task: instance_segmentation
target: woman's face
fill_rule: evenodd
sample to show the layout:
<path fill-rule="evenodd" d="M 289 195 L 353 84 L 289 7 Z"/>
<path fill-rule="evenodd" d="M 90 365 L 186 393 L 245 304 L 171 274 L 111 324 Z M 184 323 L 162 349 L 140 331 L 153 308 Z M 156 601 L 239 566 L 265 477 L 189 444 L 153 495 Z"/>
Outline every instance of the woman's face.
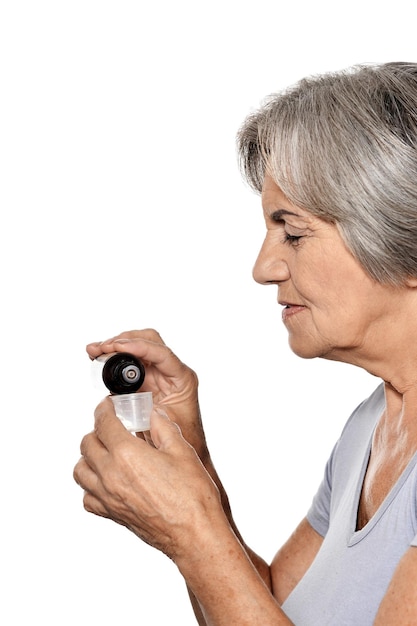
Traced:
<path fill-rule="evenodd" d="M 329 223 L 292 204 L 270 177 L 266 177 L 262 195 L 262 201 L 267 230 L 266 237 L 256 262 L 253 273 L 255 280 L 263 284 L 276 284 L 278 288 L 278 302 L 283 306 L 282 319 L 288 331 L 290 347 L 298 355 L 306 358 L 319 357 L 355 362 L 353 356 L 373 349 L 375 342 L 382 342 L 387 323 L 394 324 L 398 303 L 395 297 L 396 288 L 378 283 L 369 276 L 347 248 L 334 224 Z"/>

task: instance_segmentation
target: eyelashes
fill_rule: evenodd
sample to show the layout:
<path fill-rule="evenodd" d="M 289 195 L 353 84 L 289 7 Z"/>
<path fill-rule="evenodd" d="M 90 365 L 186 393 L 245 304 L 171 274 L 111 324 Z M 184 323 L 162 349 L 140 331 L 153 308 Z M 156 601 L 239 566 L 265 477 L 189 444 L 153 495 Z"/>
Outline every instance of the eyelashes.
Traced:
<path fill-rule="evenodd" d="M 292 247 L 296 247 L 300 244 L 300 240 L 305 236 L 303 235 L 293 235 L 287 232 L 286 227 L 293 228 L 291 225 L 287 225 L 286 221 L 283 219 L 280 211 L 278 211 L 269 216 L 275 227 L 278 225 L 282 235 L 282 243 L 287 244 Z M 300 230 L 302 229 L 297 227 L 296 230 Z"/>
<path fill-rule="evenodd" d="M 299 242 L 302 237 L 303 236 L 297 236 L 291 235 L 287 233 L 284 233 L 283 243 L 286 243 L 293 246 L 299 245 Z"/>

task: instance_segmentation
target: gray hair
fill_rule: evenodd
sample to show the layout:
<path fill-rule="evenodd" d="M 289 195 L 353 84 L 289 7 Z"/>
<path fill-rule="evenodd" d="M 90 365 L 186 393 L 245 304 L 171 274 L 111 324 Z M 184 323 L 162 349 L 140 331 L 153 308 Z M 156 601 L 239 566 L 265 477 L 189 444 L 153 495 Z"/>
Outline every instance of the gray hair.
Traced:
<path fill-rule="evenodd" d="M 408 278 L 417 276 L 417 63 L 388 63 L 379 65 L 361 65 L 342 71 L 304 79 L 283 92 L 269 96 L 259 110 L 249 115 L 237 135 L 239 160 L 243 175 L 254 190 L 261 192 L 265 173 L 271 176 L 290 201 L 317 216 L 336 224 L 349 249 L 370 275 L 379 282 L 401 285 Z"/>

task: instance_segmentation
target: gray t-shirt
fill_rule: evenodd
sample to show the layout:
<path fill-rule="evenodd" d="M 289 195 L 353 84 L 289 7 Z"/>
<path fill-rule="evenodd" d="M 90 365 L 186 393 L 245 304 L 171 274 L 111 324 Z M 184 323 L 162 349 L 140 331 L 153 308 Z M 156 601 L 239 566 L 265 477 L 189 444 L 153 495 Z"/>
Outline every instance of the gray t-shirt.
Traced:
<path fill-rule="evenodd" d="M 296 626 L 371 626 L 397 564 L 410 545 L 417 546 L 417 451 L 397 482 L 368 524 L 356 532 L 356 520 L 361 489 L 369 457 L 374 428 L 385 406 L 384 390 L 382 383 L 371 396 L 357 408 L 348 421 L 328 461 L 323 481 L 314 499 L 307 516 L 312 527 L 325 538 L 322 546 L 313 563 L 303 578 L 285 602 L 282 608 Z"/>

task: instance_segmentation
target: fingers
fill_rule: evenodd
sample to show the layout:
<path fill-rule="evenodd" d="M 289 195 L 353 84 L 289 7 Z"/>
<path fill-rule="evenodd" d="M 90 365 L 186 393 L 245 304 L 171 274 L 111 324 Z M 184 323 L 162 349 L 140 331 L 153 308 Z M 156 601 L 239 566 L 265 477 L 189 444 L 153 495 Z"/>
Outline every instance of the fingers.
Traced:
<path fill-rule="evenodd" d="M 167 450 L 177 443 L 183 444 L 188 447 L 187 443 L 182 436 L 179 426 L 168 418 L 167 414 L 161 408 L 155 408 L 151 415 L 151 426 L 150 433 L 153 444 L 158 449 Z"/>
<path fill-rule="evenodd" d="M 119 344 L 134 342 L 137 339 L 142 339 L 154 343 L 165 345 L 161 337 L 157 331 L 153 329 L 145 329 L 141 330 L 126 331 L 104 341 L 97 342 L 93 342 L 87 345 L 86 349 L 92 360 L 101 354 L 112 352 L 112 347 L 114 342 L 119 342 Z"/>
<path fill-rule="evenodd" d="M 150 443 L 155 448 L 167 449 L 176 441 L 181 441 L 188 446 L 181 434 L 180 428 L 172 421 L 162 409 L 156 407 L 152 412 L 150 433 L 132 439 L 131 433 L 127 431 L 115 414 L 113 404 L 108 396 L 97 407 L 95 411 L 95 429 L 94 434 L 87 435 L 83 440 L 81 446 L 81 453 L 94 470 L 97 470 L 97 466 L 105 456 L 106 452 L 116 448 L 121 444 L 135 444 L 142 447 L 138 448 L 142 455 L 146 455 Z"/>
<path fill-rule="evenodd" d="M 105 449 L 109 450 L 117 446 L 121 443 L 126 442 L 130 443 L 132 435 L 117 417 L 114 410 L 114 406 L 108 395 L 96 408 L 94 414 L 95 419 L 94 430 L 96 436 Z M 87 437 L 87 441 L 84 445 L 85 452 L 88 456 L 88 449 L 85 449 L 90 440 Z"/>
<path fill-rule="evenodd" d="M 90 466 L 84 457 L 82 456 L 74 468 L 73 473 L 73 477 L 76 483 L 84 490 L 85 494 L 89 494 L 93 497 L 97 499 L 100 489 L 100 482 L 96 473 Z"/>
<path fill-rule="evenodd" d="M 114 505 L 113 500 L 120 501 L 120 493 L 125 492 L 126 486 L 149 474 L 153 476 L 162 459 L 159 451 L 164 452 L 165 463 L 179 464 L 171 457 L 184 458 L 184 450 L 191 449 L 182 436 L 179 428 L 159 409 L 154 411 L 151 418 L 151 431 L 143 438 L 133 438 L 114 414 L 111 402 L 105 399 L 96 410 L 95 431 L 85 436 L 81 443 L 81 457 L 74 469 L 73 478 L 84 491 L 84 506 L 88 511 L 101 516 L 114 517 Z"/>
<path fill-rule="evenodd" d="M 92 477 L 97 475 L 99 466 L 103 463 L 107 453 L 107 450 L 97 436 L 95 432 L 91 432 L 83 437 L 80 447 L 81 458 L 74 469 L 74 478 L 78 484 L 84 488 L 91 490 Z"/>
<path fill-rule="evenodd" d="M 94 472 L 98 473 L 100 468 L 105 460 L 110 449 L 117 446 L 121 442 L 126 442 L 130 443 L 132 435 L 123 425 L 120 420 L 116 417 L 113 404 L 108 396 L 96 407 L 95 414 L 95 418 L 94 431 L 84 436 L 81 442 L 80 449 L 83 458 Z"/>
<path fill-rule="evenodd" d="M 131 331 L 120 335 L 102 342 L 95 342 L 87 345 L 86 349 L 91 359 L 95 359 L 102 354 L 108 354 L 114 352 L 128 352 L 141 359 L 157 366 L 162 374 L 169 375 L 185 368 L 184 364 L 181 362 L 165 344 L 160 336 L 156 331 L 148 329 L 143 331 Z"/>
<path fill-rule="evenodd" d="M 176 544 L 180 541 L 183 534 L 178 532 L 179 521 L 185 512 L 185 523 L 191 519 L 193 524 L 195 519 L 192 498 L 201 492 L 200 499 L 203 503 L 208 499 L 204 494 L 212 494 L 213 484 L 194 450 L 184 439 L 178 426 L 158 407 L 152 412 L 150 433 L 145 433 L 144 438 L 133 437 L 115 415 L 110 398 L 106 398 L 97 408 L 95 414 L 95 430 L 84 438 L 81 445 L 82 457 L 74 469 L 74 479 L 84 490 L 84 509 L 98 516 L 109 518 L 125 526 L 144 540 L 170 555 L 174 553 Z"/>
<path fill-rule="evenodd" d="M 169 416 L 181 426 L 182 433 L 187 441 L 191 443 L 199 455 L 205 455 L 207 447 L 198 404 L 198 388 L 199 382 L 196 372 L 188 367 L 167 347 L 159 334 L 151 328 L 139 331 L 130 331 L 109 339 L 103 342 L 92 343 L 87 346 L 87 351 L 92 359 L 102 354 L 108 354 L 116 352 L 129 352 L 141 360 L 145 364 L 146 375 L 141 391 L 146 392 L 152 392 L 154 404 L 165 407 Z"/>
<path fill-rule="evenodd" d="M 84 458 L 81 458 L 74 468 L 73 476 L 75 481 L 84 491 L 83 504 L 86 511 L 102 517 L 108 517 L 107 509 L 105 507 L 100 496 L 102 486 L 97 474 L 93 471 Z"/>
<path fill-rule="evenodd" d="M 83 501 L 84 508 L 87 512 L 92 513 L 98 516 L 107 518 L 110 517 L 109 513 L 107 509 L 103 504 L 101 500 L 97 498 L 91 493 L 85 491 Z"/>

